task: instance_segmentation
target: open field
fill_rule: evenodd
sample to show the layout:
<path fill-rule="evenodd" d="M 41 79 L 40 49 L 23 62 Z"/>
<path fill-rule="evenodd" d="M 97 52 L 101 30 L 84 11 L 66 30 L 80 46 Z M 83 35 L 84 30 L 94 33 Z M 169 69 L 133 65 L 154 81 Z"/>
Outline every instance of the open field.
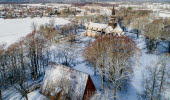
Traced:
<path fill-rule="evenodd" d="M 31 27 L 33 23 L 35 23 L 37 27 L 41 25 L 42 24 L 50 23 L 49 22 L 50 20 L 54 20 L 55 21 L 55 25 L 61 25 L 69 23 L 69 21 L 64 19 L 58 18 L 48 18 L 44 17 L 46 18 L 32 18 L 16 19 L 0 19 L 0 43 L 7 43 L 7 45 L 9 45 L 13 43 L 19 39 L 20 38 L 25 36 L 29 33 L 32 32 L 32 27 Z"/>

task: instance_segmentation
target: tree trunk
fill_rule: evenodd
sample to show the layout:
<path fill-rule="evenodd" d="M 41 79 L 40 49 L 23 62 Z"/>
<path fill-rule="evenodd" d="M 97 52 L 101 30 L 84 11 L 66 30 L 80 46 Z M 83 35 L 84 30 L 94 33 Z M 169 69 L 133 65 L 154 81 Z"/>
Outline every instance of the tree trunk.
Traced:
<path fill-rule="evenodd" d="M 1 89 L 0 87 L 0 100 L 2 100 L 2 96 Z"/>
<path fill-rule="evenodd" d="M 114 85 L 114 100 L 118 99 L 117 98 L 117 91 L 116 84 L 112 84 Z"/>
<path fill-rule="evenodd" d="M 137 29 L 137 40 L 139 37 L 139 31 Z"/>
<path fill-rule="evenodd" d="M 158 41 L 156 40 L 155 42 L 154 51 L 156 51 L 158 46 Z"/>
<path fill-rule="evenodd" d="M 96 76 L 97 70 L 95 66 L 94 69 L 94 76 Z"/>
<path fill-rule="evenodd" d="M 36 79 L 38 75 L 37 68 L 38 68 L 37 63 L 36 51 L 34 49 L 33 51 L 33 56 L 34 68 L 35 66 L 34 71 L 35 75 L 34 78 Z"/>
<path fill-rule="evenodd" d="M 111 89 L 111 82 L 112 81 L 108 80 L 108 88 Z"/>
<path fill-rule="evenodd" d="M 153 82 L 151 90 L 151 93 L 150 100 L 154 100 L 154 95 L 156 82 L 156 76 L 157 72 L 156 74 L 157 69 L 154 69 L 154 73 L 153 76 L 154 74 L 153 78 Z"/>
<path fill-rule="evenodd" d="M 165 67 L 167 66 L 165 65 L 162 66 L 162 71 L 161 76 L 162 74 L 161 78 L 160 83 L 161 81 L 159 88 L 158 99 L 161 100 L 161 94 L 164 82 L 165 70 L 167 69 Z"/>
<path fill-rule="evenodd" d="M 101 89 L 104 90 L 104 75 L 101 75 Z"/>
<path fill-rule="evenodd" d="M 25 97 L 27 99 L 25 100 L 29 100 L 28 99 L 27 93 Z"/>
<path fill-rule="evenodd" d="M 30 64 L 31 68 L 31 76 L 32 80 L 34 80 L 35 74 L 35 70 L 34 72 L 35 69 L 34 64 L 33 57 L 32 54 L 30 58 L 31 62 L 31 66 Z"/>
<path fill-rule="evenodd" d="M 170 54 L 170 41 L 169 43 L 169 50 L 168 50 Z"/>

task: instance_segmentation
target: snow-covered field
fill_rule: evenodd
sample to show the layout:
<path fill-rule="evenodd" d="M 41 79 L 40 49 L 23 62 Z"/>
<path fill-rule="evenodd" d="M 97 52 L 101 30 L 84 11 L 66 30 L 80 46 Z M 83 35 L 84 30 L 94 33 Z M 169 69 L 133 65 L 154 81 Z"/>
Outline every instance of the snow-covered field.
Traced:
<path fill-rule="evenodd" d="M 16 19 L 0 19 L 0 44 L 3 43 L 7 43 L 7 45 L 9 45 L 15 42 L 20 38 L 25 36 L 31 32 L 32 32 L 32 23 L 34 23 L 38 26 L 37 27 L 41 25 L 42 24 L 50 23 L 49 22 L 50 20 L 54 20 L 55 21 L 55 25 L 61 25 L 69 23 L 69 21 L 61 18 L 50 18 L 44 17 L 46 18 L 32 18 Z"/>
<path fill-rule="evenodd" d="M 159 15 L 159 17 L 166 18 L 170 18 L 170 12 L 160 12 Z"/>
<path fill-rule="evenodd" d="M 72 6 L 69 4 L 64 4 L 50 3 L 44 4 L 38 3 L 40 4 L 23 4 L 21 5 L 26 5 L 30 7 L 57 7 L 57 8 L 61 6 Z"/>

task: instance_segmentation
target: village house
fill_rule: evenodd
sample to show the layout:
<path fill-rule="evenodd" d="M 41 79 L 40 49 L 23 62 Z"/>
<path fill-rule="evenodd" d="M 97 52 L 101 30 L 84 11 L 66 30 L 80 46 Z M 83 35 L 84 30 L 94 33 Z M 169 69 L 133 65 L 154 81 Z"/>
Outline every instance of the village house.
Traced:
<path fill-rule="evenodd" d="M 49 65 L 51 66 L 47 68 L 43 82 L 40 93 L 41 92 L 44 95 L 51 98 L 53 100 L 89 100 L 89 98 L 93 96 L 96 91 L 96 89 L 90 76 L 90 75 L 80 71 L 75 70 L 69 67 L 63 65 L 59 65 L 53 64 L 54 65 Z"/>
<path fill-rule="evenodd" d="M 97 37 L 103 35 L 116 35 L 121 36 L 119 35 L 124 35 L 124 33 L 122 29 L 119 25 L 120 24 L 116 22 L 116 17 L 114 8 L 113 6 L 112 15 L 110 17 L 110 22 L 107 24 L 96 23 L 90 22 L 85 24 L 86 30 L 85 35 L 88 36 L 93 37 Z"/>

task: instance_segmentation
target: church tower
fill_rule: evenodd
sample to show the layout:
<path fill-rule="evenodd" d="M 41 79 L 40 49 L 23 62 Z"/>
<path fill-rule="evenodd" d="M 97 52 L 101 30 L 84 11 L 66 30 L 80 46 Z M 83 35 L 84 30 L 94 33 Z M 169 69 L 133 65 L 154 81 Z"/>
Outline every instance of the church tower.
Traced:
<path fill-rule="evenodd" d="M 114 6 L 113 5 L 112 14 L 110 18 L 109 24 L 107 25 L 112 26 L 112 28 L 115 28 L 116 24 L 116 15 Z"/>

